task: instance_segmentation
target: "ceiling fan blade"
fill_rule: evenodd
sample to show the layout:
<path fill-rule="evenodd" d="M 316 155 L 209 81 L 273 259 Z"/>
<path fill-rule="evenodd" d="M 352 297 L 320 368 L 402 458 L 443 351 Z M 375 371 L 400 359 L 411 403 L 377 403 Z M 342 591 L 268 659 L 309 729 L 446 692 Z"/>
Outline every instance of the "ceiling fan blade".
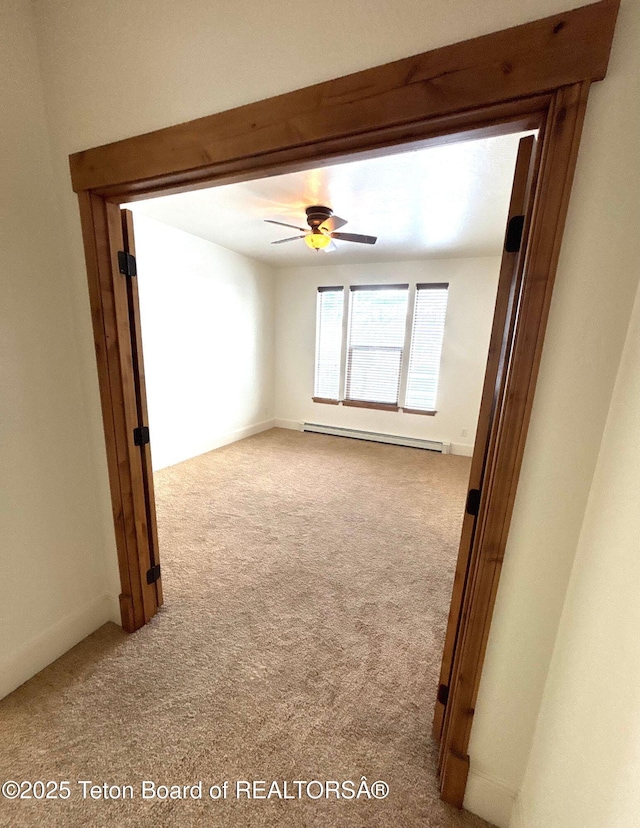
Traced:
<path fill-rule="evenodd" d="M 331 232 L 338 230 L 344 226 L 348 223 L 345 219 L 335 216 L 331 216 L 325 221 L 320 225 L 320 228 L 325 230 Z"/>
<path fill-rule="evenodd" d="M 267 223 L 278 225 L 295 229 L 299 230 L 306 233 L 308 228 L 304 228 L 274 220 L 263 220 Z"/>
<path fill-rule="evenodd" d="M 330 244 L 323 248 L 321 248 L 323 252 L 329 252 L 337 250 L 337 247 L 333 241 L 331 241 Z"/>
<path fill-rule="evenodd" d="M 334 239 L 345 241 L 374 245 L 377 241 L 377 237 L 373 236 L 350 233 L 333 232 L 329 235 Z"/>
<path fill-rule="evenodd" d="M 291 237 L 286 238 L 278 240 L 272 241 L 271 244 L 281 244 L 287 242 L 288 242 L 299 239 L 305 238 L 306 233 L 305 235 L 302 235 Z"/>

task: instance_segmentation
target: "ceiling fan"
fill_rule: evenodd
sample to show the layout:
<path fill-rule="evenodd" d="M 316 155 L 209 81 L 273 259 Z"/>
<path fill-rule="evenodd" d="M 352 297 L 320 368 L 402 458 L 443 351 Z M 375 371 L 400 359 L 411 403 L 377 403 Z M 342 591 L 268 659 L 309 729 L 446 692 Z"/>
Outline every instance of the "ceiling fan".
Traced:
<path fill-rule="evenodd" d="M 274 220 L 264 220 L 269 223 L 292 228 L 300 231 L 304 234 L 273 241 L 272 244 L 280 244 L 302 238 L 311 249 L 328 251 L 337 249 L 332 239 L 374 245 L 377 240 L 377 236 L 337 232 L 340 228 L 347 224 L 346 220 L 333 215 L 333 211 L 325 206 L 315 205 L 306 208 L 307 224 L 311 230 Z"/>

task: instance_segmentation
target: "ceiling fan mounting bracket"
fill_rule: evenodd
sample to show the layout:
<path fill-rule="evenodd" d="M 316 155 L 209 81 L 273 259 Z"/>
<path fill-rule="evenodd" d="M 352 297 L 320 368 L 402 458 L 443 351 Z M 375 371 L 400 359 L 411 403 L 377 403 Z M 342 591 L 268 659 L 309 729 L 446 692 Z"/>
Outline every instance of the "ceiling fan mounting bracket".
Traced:
<path fill-rule="evenodd" d="M 330 208 L 320 205 L 313 205 L 306 208 L 307 221 L 312 230 L 316 230 L 320 225 L 332 216 L 333 212 Z"/>

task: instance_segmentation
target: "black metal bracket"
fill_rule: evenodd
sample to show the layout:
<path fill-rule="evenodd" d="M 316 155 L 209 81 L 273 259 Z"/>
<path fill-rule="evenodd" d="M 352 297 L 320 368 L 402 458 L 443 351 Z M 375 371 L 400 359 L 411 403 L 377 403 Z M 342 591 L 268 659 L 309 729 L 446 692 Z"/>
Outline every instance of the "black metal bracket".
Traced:
<path fill-rule="evenodd" d="M 505 244 L 505 252 L 519 252 L 521 247 L 525 217 L 524 215 L 515 215 L 508 222 Z"/>
<path fill-rule="evenodd" d="M 156 564 L 149 569 L 146 574 L 147 578 L 147 584 L 152 584 L 159 580 L 161 576 L 161 569 L 160 564 Z"/>
<path fill-rule="evenodd" d="M 150 442 L 150 434 L 148 426 L 142 426 L 134 429 L 133 436 L 134 434 L 134 444 L 137 446 L 144 446 Z"/>
<path fill-rule="evenodd" d="M 131 254 L 125 251 L 118 251 L 118 264 L 120 273 L 128 277 L 133 277 L 137 275 L 137 266 L 135 257 Z"/>
<path fill-rule="evenodd" d="M 468 493 L 466 505 L 466 512 L 471 515 L 478 516 L 481 493 L 479 489 L 470 489 Z"/>

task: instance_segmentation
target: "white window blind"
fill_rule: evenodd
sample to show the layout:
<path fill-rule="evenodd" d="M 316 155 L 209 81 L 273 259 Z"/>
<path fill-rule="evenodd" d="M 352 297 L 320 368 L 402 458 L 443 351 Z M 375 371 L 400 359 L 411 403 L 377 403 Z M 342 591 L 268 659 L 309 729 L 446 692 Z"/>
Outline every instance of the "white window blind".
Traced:
<path fill-rule="evenodd" d="M 448 284 L 419 284 L 417 286 L 407 383 L 404 407 L 418 411 L 435 411 L 448 293 Z"/>
<path fill-rule="evenodd" d="M 341 363 L 343 307 L 344 303 L 344 292 L 342 287 L 335 287 L 325 288 L 318 288 L 317 299 L 316 340 L 316 351 L 314 393 L 314 397 L 320 399 L 339 400 L 339 394 Z"/>
<path fill-rule="evenodd" d="M 351 293 L 346 378 L 346 400 L 375 403 L 397 407 L 402 366 L 408 297 L 408 285 L 387 285 L 367 287 L 351 287 Z"/>

